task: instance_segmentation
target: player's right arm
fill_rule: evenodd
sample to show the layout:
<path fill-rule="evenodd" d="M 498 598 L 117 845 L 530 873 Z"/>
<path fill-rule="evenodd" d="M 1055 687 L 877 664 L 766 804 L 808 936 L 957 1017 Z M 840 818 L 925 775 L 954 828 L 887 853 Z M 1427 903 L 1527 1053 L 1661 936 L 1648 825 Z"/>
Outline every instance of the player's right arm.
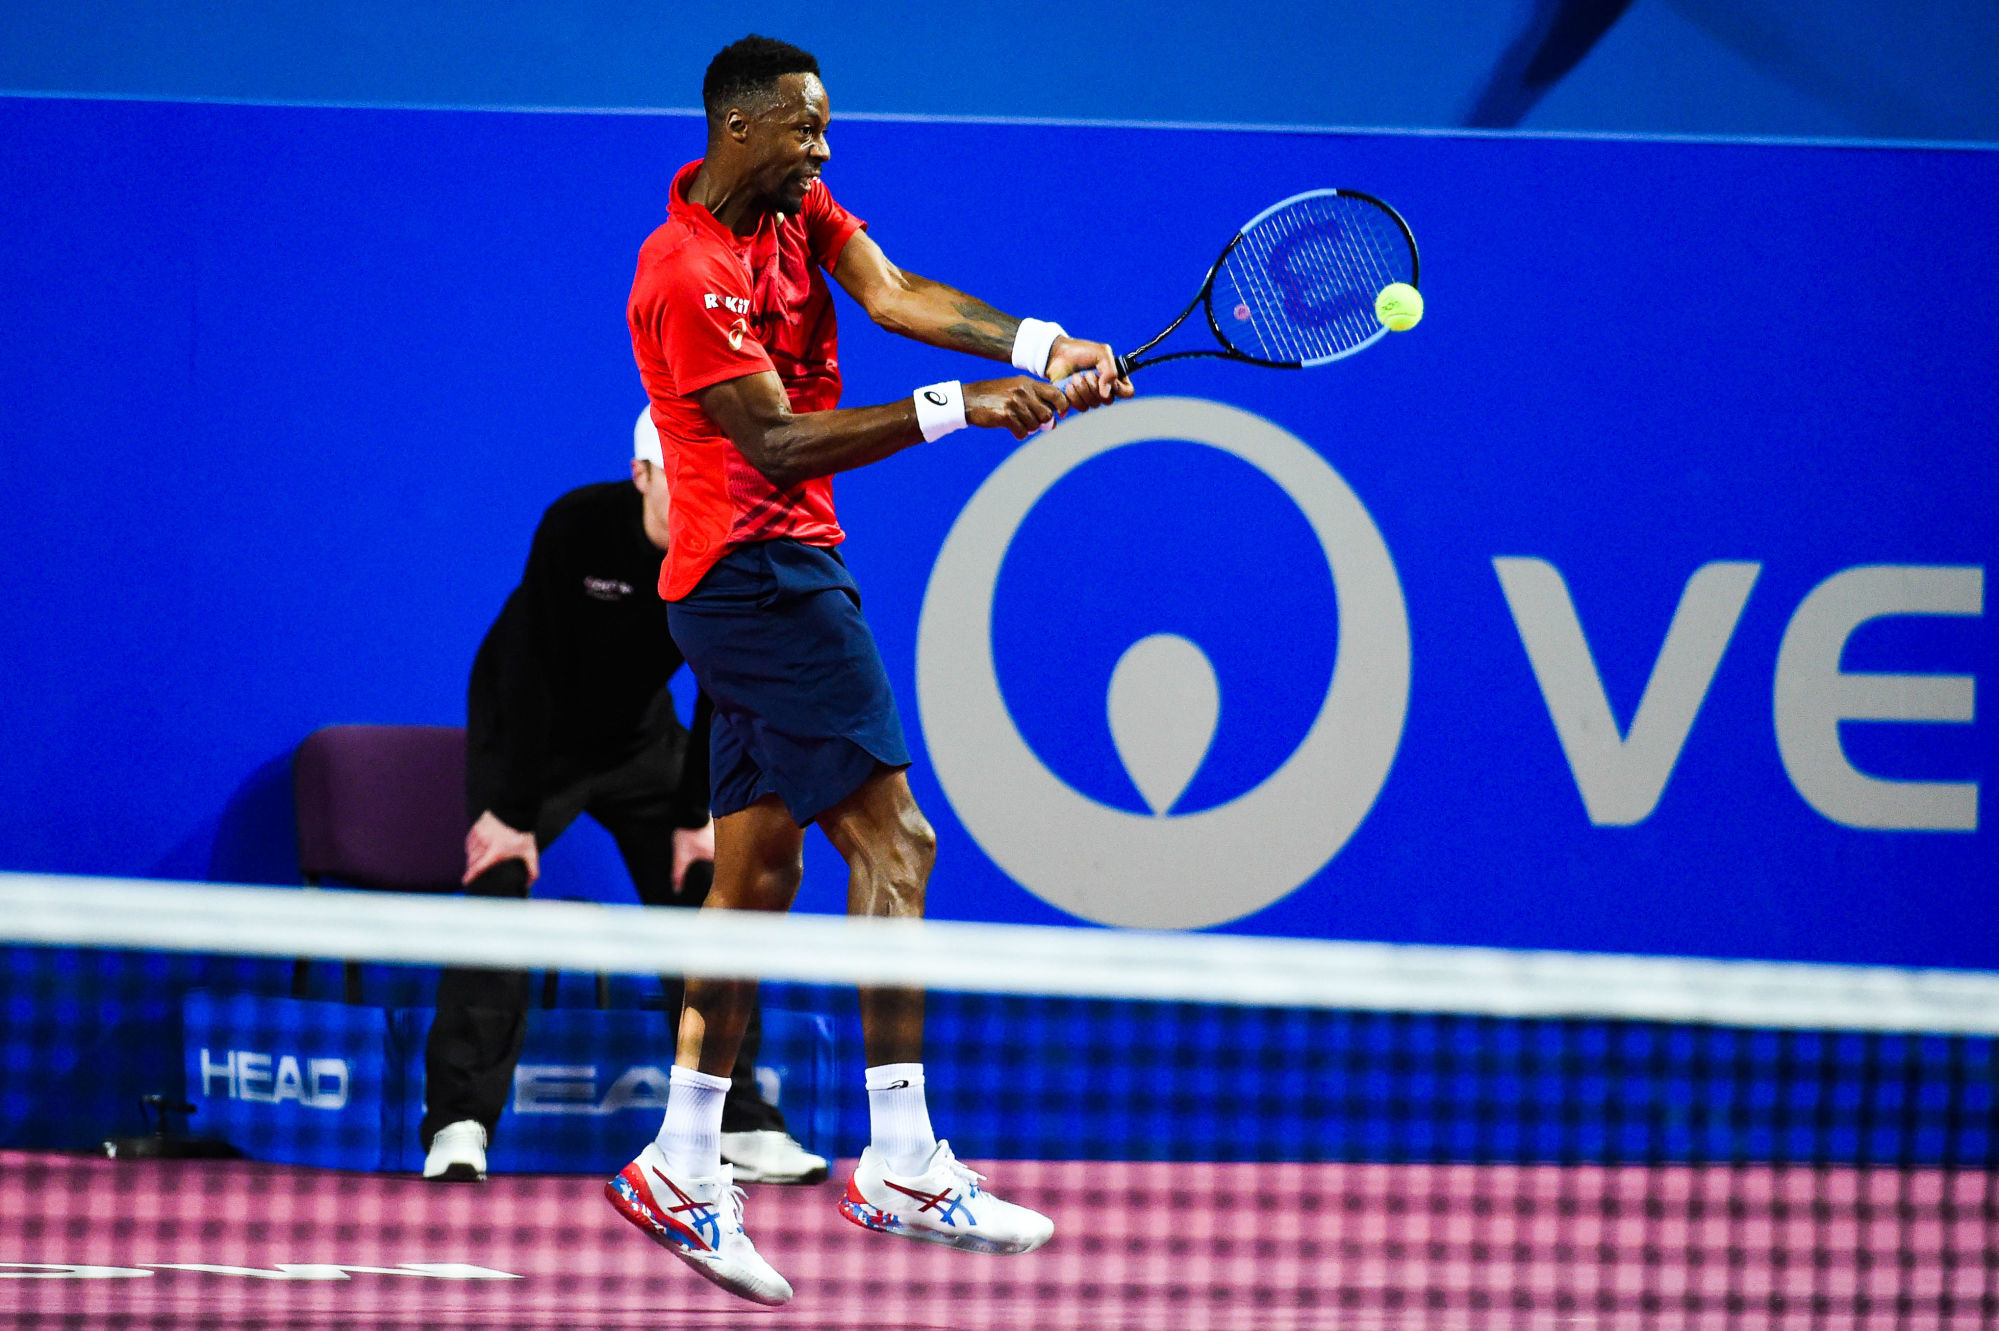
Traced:
<path fill-rule="evenodd" d="M 780 379 L 772 370 L 715 383 L 696 394 L 700 406 L 744 457 L 780 491 L 805 481 L 864 466 L 924 441 L 913 401 L 794 415 Z M 1049 383 L 1022 376 L 963 385 L 966 424 L 1005 429 L 1023 440 L 1066 408 L 1064 394 Z"/>
<path fill-rule="evenodd" d="M 747 460 L 779 490 L 874 462 L 924 440 L 913 399 L 881 406 L 795 414 L 769 356 L 749 327 L 751 292 L 748 272 L 739 262 L 685 243 L 655 256 L 644 250 L 627 315 L 642 372 L 651 358 L 656 376 L 668 379 L 670 391 L 693 400 Z M 1005 428 L 1021 439 L 1056 417 L 1067 404 L 1062 392 L 1032 377 L 1017 377 L 962 385 L 966 425 Z"/>

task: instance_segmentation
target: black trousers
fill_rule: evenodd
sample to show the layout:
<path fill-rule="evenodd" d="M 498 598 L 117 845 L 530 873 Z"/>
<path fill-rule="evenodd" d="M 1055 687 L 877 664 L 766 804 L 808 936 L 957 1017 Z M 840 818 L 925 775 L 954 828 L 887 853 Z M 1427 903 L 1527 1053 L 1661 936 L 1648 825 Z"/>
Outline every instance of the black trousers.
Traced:
<path fill-rule="evenodd" d="M 447 967 L 440 976 L 434 1020 L 426 1042 L 426 1110 L 419 1132 L 425 1150 L 441 1127 L 468 1118 L 482 1123 L 491 1142 L 502 1112 L 511 1097 L 514 1072 L 523 1048 L 529 1009 L 529 979 L 526 972 Z M 674 820 L 671 798 L 678 781 L 682 738 L 669 736 L 626 764 L 606 773 L 562 773 L 566 780 L 542 806 L 535 830 L 537 845 L 546 848 L 581 814 L 588 813 L 613 836 L 643 905 L 699 907 L 713 878 L 698 865 L 686 875 L 684 893 L 675 896 L 671 884 Z M 763 1100 L 753 1077 L 761 1033 L 758 1011 L 753 1008 L 724 1105 L 723 1132 L 785 1128 L 781 1112 Z M 473 895 L 525 898 L 529 890 L 524 862 L 513 858 L 490 868 L 466 888 Z M 677 1018 L 684 997 L 681 979 L 661 976 L 667 1013 Z M 479 773 L 480 756 L 475 750 L 468 760 L 473 818 L 484 811 Z"/>

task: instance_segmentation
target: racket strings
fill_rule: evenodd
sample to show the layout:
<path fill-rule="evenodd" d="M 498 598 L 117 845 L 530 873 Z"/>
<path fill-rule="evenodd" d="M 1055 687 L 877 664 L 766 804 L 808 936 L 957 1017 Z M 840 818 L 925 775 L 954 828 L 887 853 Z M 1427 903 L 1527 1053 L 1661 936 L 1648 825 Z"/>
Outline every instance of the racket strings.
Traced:
<path fill-rule="evenodd" d="M 1266 359 L 1304 360 L 1305 354 L 1281 313 L 1281 296 L 1271 278 L 1271 248 L 1283 233 L 1274 229 L 1252 228 L 1236 250 L 1243 257 L 1230 265 L 1230 275 L 1241 299 L 1234 311 L 1239 319 L 1245 312 L 1262 348 L 1259 354 Z"/>
<path fill-rule="evenodd" d="M 1265 359 L 1303 359 L 1292 339 L 1287 336 L 1288 326 L 1283 320 L 1270 318 L 1271 312 L 1278 308 L 1279 298 L 1273 284 L 1265 280 L 1269 263 L 1268 252 L 1258 252 L 1268 244 L 1268 237 L 1246 237 L 1244 244 L 1252 247 L 1251 260 L 1238 266 L 1234 274 L 1239 289 L 1245 276 L 1252 290 L 1238 293 L 1245 296 L 1235 309 L 1239 317 L 1246 309 L 1249 322 L 1263 349 L 1260 353 Z"/>
<path fill-rule="evenodd" d="M 1376 218 L 1373 225 L 1359 228 L 1359 233 L 1368 245 L 1370 256 L 1375 266 L 1373 271 L 1383 278 L 1370 295 L 1370 314 L 1372 310 L 1372 296 L 1378 296 L 1381 288 L 1391 283 L 1412 281 L 1415 275 L 1413 262 L 1405 269 L 1401 264 L 1409 258 L 1407 244 L 1399 228 L 1393 226 L 1384 218 Z"/>
<path fill-rule="evenodd" d="M 1345 336 L 1363 341 L 1375 335 L 1380 323 L 1373 312 L 1374 296 L 1393 279 L 1386 276 L 1387 268 L 1372 240 L 1370 228 L 1364 224 L 1341 228 L 1338 234 L 1341 257 L 1350 265 L 1349 272 L 1367 277 L 1360 289 L 1354 290 L 1340 310 L 1341 330 Z M 1362 246 L 1367 242 L 1367 252 L 1363 253 Z"/>
<path fill-rule="evenodd" d="M 1384 211 L 1368 201 L 1327 193 L 1306 196 L 1255 221 L 1223 262 L 1211 298 L 1218 326 L 1233 347 L 1264 360 L 1305 365 L 1321 364 L 1361 348 L 1384 332 L 1372 306 L 1379 289 L 1413 275 L 1413 259 L 1399 229 Z"/>

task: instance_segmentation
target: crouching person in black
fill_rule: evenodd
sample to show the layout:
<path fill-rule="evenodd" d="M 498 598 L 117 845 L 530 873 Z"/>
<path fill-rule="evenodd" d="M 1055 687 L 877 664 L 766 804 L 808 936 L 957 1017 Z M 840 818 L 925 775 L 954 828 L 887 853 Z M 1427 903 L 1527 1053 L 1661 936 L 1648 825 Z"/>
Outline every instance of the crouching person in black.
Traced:
<path fill-rule="evenodd" d="M 668 491 L 655 433 L 641 417 L 630 481 L 585 486 L 556 499 L 540 521 L 523 576 L 476 653 L 469 689 L 467 787 L 471 817 L 464 882 L 472 895 L 525 898 L 538 874 L 538 856 L 579 814 L 588 813 L 613 836 L 641 901 L 648 906 L 700 907 L 712 882 L 713 830 L 708 811 L 708 707 L 701 699 L 692 734 L 677 719 L 666 681 L 683 665 L 656 588 L 667 529 Z M 485 1151 L 510 1095 L 528 1021 L 528 976 L 523 972 L 448 968 L 442 973 L 426 1053 L 426 1111 L 421 1127 L 425 1179 L 472 1181 L 486 1176 Z M 722 1149 L 739 1182 L 803 1183 L 824 1180 L 829 1164 L 791 1139 L 778 1109 L 762 1099 L 753 1077 L 759 1029 L 753 1015 L 724 1106 Z M 681 1000 L 679 981 L 668 981 L 667 1011 L 677 1015 Z"/>

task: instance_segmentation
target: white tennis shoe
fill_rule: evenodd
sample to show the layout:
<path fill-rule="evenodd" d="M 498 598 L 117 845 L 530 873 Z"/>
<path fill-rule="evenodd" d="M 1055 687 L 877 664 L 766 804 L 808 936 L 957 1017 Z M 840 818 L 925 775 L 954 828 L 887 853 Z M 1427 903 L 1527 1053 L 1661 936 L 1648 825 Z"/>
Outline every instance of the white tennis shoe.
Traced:
<path fill-rule="evenodd" d="M 476 1120 L 460 1120 L 441 1128 L 435 1135 L 423 1164 L 422 1177 L 430 1181 L 464 1182 L 484 1181 L 487 1176 L 485 1149 L 487 1136 L 484 1126 Z"/>
<path fill-rule="evenodd" d="M 725 1132 L 720 1135 L 721 1158 L 732 1167 L 735 1179 L 741 1183 L 790 1184 L 816 1184 L 829 1178 L 830 1166 L 826 1159 L 804 1149 L 800 1143 L 782 1130 L 769 1129 L 743 1132 Z"/>
<path fill-rule="evenodd" d="M 1054 1224 L 1048 1217 L 994 1196 L 983 1189 L 984 1177 L 957 1161 L 947 1141 L 939 1141 L 922 1173 L 906 1177 L 889 1172 L 882 1157 L 870 1146 L 863 1152 L 838 1208 L 852 1222 L 872 1230 L 972 1251 L 1003 1254 L 1027 1253 L 1043 1245 L 1053 1236 Z"/>
<path fill-rule="evenodd" d="M 757 1253 L 742 1226 L 743 1191 L 734 1186 L 730 1165 L 723 1164 L 717 1177 L 697 1178 L 674 1175 L 656 1143 L 650 1143 L 641 1154 L 605 1186 L 610 1204 L 643 1232 L 719 1287 L 759 1304 L 780 1306 L 793 1298 L 792 1286 Z"/>

